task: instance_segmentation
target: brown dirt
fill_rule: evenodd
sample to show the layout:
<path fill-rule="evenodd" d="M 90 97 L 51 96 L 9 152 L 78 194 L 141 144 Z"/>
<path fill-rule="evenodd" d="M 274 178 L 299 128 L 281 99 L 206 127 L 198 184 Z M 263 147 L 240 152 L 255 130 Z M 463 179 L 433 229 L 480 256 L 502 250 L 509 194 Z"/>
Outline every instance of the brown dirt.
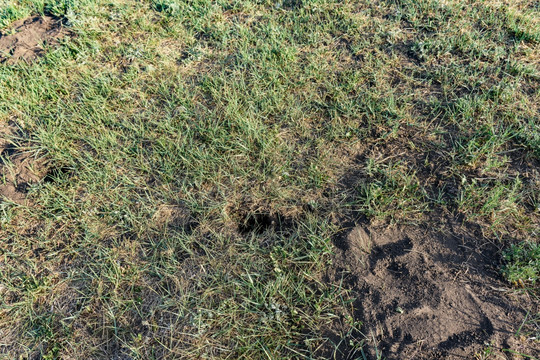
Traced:
<path fill-rule="evenodd" d="M 51 16 L 35 16 L 27 19 L 17 21 L 11 26 L 9 30 L 0 35 L 0 63 L 13 64 L 20 61 L 31 61 L 36 59 L 44 54 L 43 44 L 48 45 L 58 44 L 58 40 L 69 34 L 69 31 L 63 27 L 60 20 Z"/>
<path fill-rule="evenodd" d="M 15 127 L 8 124 L 0 124 L 0 153 L 2 157 L 0 163 L 0 201 L 6 199 L 20 204 L 25 203 L 28 186 L 39 181 L 45 177 L 47 173 L 46 161 L 43 159 L 37 159 L 30 153 L 15 147 L 9 140 L 16 132 Z M 9 163 L 5 161 L 9 159 Z"/>
<path fill-rule="evenodd" d="M 448 220 L 434 228 L 410 226 L 365 229 L 359 226 L 352 227 L 335 241 L 340 250 L 328 275 L 330 281 L 336 281 L 343 277 L 357 299 L 354 304 L 355 320 L 362 322 L 361 336 L 372 341 L 365 349 L 367 358 L 376 358 L 376 349 L 387 359 L 472 359 L 490 344 L 495 350 L 508 349 L 534 356 L 540 356 L 539 344 L 531 341 L 517 339 L 515 335 L 523 321 L 527 311 L 523 305 L 531 303 L 524 294 L 510 289 L 498 273 L 497 248 L 488 242 L 480 243 L 478 234 Z M 341 359 L 353 359 L 360 355 L 357 349 L 341 349 Z M 515 359 L 510 352 L 501 353 L 502 359 Z"/>

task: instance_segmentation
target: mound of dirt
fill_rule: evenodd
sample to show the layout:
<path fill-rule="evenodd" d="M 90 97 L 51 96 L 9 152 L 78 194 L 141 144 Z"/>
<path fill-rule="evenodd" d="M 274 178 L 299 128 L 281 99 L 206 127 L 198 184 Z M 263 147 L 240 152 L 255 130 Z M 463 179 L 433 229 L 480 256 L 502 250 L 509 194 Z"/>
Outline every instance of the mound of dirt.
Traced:
<path fill-rule="evenodd" d="M 511 298 L 522 296 L 508 288 L 498 272 L 496 246 L 477 243 L 477 237 L 460 227 L 446 225 L 437 230 L 416 227 L 388 228 L 372 228 L 369 233 L 362 228 L 353 228 L 339 240 L 341 249 L 335 262 L 334 274 L 328 274 L 335 279 L 345 276 L 350 288 L 356 296 L 355 309 L 355 318 L 362 323 L 362 334 L 373 341 L 370 347 L 372 359 L 376 358 L 375 349 L 387 359 L 471 359 L 477 353 L 488 346 L 498 349 L 509 349 L 540 355 L 539 351 L 518 341 L 515 336 L 526 315 L 523 305 L 528 303 L 527 299 Z M 342 359 L 355 358 L 354 350 L 344 349 Z"/>
<path fill-rule="evenodd" d="M 20 20 L 14 23 L 9 30 L 0 35 L 0 63 L 14 64 L 19 61 L 33 61 L 44 53 L 43 45 L 52 45 L 57 44 L 58 40 L 69 34 L 69 31 L 63 27 L 60 20 L 51 16 L 35 16 L 24 20 Z"/>

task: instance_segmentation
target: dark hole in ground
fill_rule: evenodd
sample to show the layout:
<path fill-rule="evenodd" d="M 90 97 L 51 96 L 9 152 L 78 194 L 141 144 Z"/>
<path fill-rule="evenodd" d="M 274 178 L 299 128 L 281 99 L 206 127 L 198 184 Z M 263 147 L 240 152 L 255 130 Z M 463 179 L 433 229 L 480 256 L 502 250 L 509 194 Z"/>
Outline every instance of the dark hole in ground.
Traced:
<path fill-rule="evenodd" d="M 17 149 L 16 146 L 12 145 L 10 145 L 6 147 L 0 152 L 0 165 L 6 165 L 6 159 L 13 157 L 17 153 Z"/>
<path fill-rule="evenodd" d="M 59 181 L 60 180 L 70 178 L 73 172 L 72 168 L 66 167 L 60 167 L 58 168 L 50 168 L 43 179 L 43 182 L 48 183 L 54 183 Z"/>
<path fill-rule="evenodd" d="M 26 182 L 21 182 L 23 183 L 19 183 L 16 187 L 16 191 L 20 192 L 21 193 L 26 193 L 28 192 L 29 184 Z"/>
<path fill-rule="evenodd" d="M 249 213 L 244 215 L 238 225 L 238 231 L 243 234 L 252 233 L 260 234 L 271 228 L 278 230 L 282 230 L 287 227 L 290 221 L 287 218 L 280 214 L 260 213 Z"/>

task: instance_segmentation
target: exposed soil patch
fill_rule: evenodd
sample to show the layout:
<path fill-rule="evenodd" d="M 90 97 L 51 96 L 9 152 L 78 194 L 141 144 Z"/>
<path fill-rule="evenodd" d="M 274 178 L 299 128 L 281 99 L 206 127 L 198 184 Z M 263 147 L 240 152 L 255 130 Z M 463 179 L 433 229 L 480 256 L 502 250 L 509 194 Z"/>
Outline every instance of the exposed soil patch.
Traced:
<path fill-rule="evenodd" d="M 0 124 L 0 177 L 0 198 L 6 199 L 21 204 L 25 202 L 29 185 L 39 182 L 47 173 L 47 165 L 45 159 L 36 159 L 32 153 L 22 151 L 14 146 L 8 139 L 16 133 L 16 129 L 8 124 Z"/>
<path fill-rule="evenodd" d="M 363 322 L 361 333 L 373 342 L 363 350 L 370 352 L 371 358 L 375 358 L 375 347 L 388 359 L 469 359 L 490 344 L 496 349 L 509 349 L 527 354 L 540 355 L 540 349 L 534 348 L 539 344 L 518 342 L 515 335 L 527 312 L 523 307 L 528 301 L 509 288 L 498 273 L 497 250 L 493 245 L 482 244 L 464 228 L 448 223 L 435 229 L 411 226 L 383 228 L 371 228 L 369 233 L 359 226 L 342 235 L 345 244 L 338 253 L 329 277 L 336 280 L 344 276 L 355 297 L 355 320 Z M 354 350 L 343 350 L 342 359 L 354 358 Z"/>
<path fill-rule="evenodd" d="M 44 51 L 44 46 L 50 46 L 58 43 L 58 40 L 69 34 L 69 31 L 63 27 L 61 21 L 57 18 L 50 16 L 36 16 L 15 22 L 9 30 L 0 35 L 0 63 L 14 64 L 19 61 L 31 61 L 43 55 Z"/>

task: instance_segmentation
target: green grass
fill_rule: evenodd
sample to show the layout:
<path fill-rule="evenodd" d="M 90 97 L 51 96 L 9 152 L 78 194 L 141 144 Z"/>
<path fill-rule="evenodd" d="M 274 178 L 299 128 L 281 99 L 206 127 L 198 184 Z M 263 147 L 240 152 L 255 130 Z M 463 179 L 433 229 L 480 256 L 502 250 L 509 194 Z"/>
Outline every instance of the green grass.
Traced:
<path fill-rule="evenodd" d="M 10 0 L 2 0 L 0 3 L 0 30 L 9 26 L 13 22 L 24 18 L 34 14 L 39 14 L 48 13 L 60 17 L 69 17 L 77 11 L 78 7 L 83 5 L 86 1 L 82 0 L 18 0 L 14 1 Z"/>
<path fill-rule="evenodd" d="M 533 0 L 499 6 L 496 2 L 412 0 L 370 2 L 321 0 L 253 1 L 249 0 L 47 1 L 0 1 L 0 29 L 32 13 L 48 12 L 66 18 L 75 36 L 34 64 L 0 65 L 0 121 L 13 123 L 20 130 L 10 137 L 15 149 L 47 160 L 50 176 L 28 188 L 29 205 L 0 201 L 0 356 L 56 358 L 209 358 L 254 359 L 325 358 L 324 351 L 336 346 L 332 332 L 359 347 L 362 340 L 351 336 L 360 325 L 351 320 L 351 294 L 340 284 L 322 280 L 334 252 L 332 239 L 340 230 L 332 215 L 359 212 L 375 222 L 418 222 L 434 211 L 443 210 L 479 225 L 486 237 L 518 242 L 537 240 L 540 215 L 539 130 L 538 8 Z M 506 271 L 511 276 L 529 275 L 517 247 Z M 279 220 L 280 225 L 240 230 L 256 214 Z M 359 174 L 357 183 L 342 186 L 350 174 Z M 163 208 L 183 209 L 170 215 Z"/>
<path fill-rule="evenodd" d="M 538 280 L 540 273 L 540 248 L 539 244 L 530 242 L 525 242 L 518 245 L 513 245 L 505 252 L 504 257 L 506 263 L 502 270 L 507 279 L 514 284 L 524 286 L 525 284 L 534 286 Z"/>

